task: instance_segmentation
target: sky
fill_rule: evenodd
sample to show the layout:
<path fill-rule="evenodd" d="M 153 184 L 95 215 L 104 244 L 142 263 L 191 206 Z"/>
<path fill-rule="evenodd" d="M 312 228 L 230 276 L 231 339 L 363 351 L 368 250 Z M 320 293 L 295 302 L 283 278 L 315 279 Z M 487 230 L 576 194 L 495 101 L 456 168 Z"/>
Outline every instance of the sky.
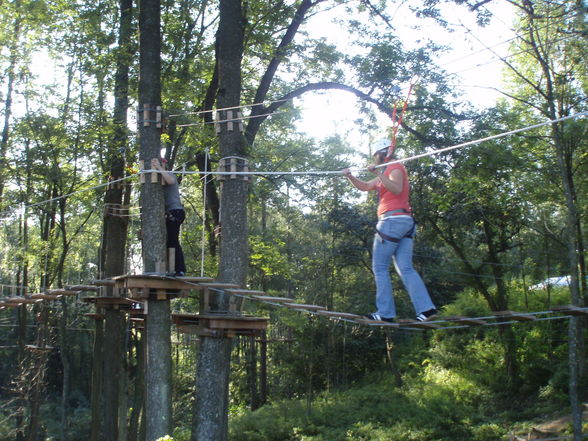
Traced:
<path fill-rule="evenodd" d="M 475 16 L 464 8 L 459 8 L 453 5 L 451 10 L 444 12 L 444 16 L 455 25 L 453 33 L 436 25 L 429 19 L 424 27 L 427 36 L 435 42 L 452 47 L 450 51 L 437 60 L 438 65 L 442 66 L 445 70 L 456 75 L 450 82 L 464 93 L 464 99 L 482 107 L 492 106 L 501 94 L 491 89 L 493 87 L 500 89 L 501 71 L 504 65 L 498 58 L 508 53 L 508 41 L 515 35 L 511 27 L 513 14 L 512 7 L 508 2 L 500 0 L 487 4 L 494 16 L 490 24 L 483 29 L 475 23 Z M 363 136 L 354 122 L 358 108 L 356 98 L 349 93 L 340 90 L 323 93 L 306 94 L 295 102 L 302 108 L 302 119 L 296 128 L 312 137 L 322 139 L 338 134 L 364 154 L 369 153 L 369 143 L 375 139 L 381 138 L 390 129 L 390 118 L 382 114 L 380 120 L 382 132 Z M 398 32 L 407 48 L 414 47 L 424 31 L 413 29 L 414 24 L 422 20 L 417 21 L 408 9 L 408 2 L 404 2 L 394 13 L 392 24 L 398 28 Z M 308 24 L 312 37 L 327 37 L 331 43 L 345 45 L 344 34 L 339 26 L 331 22 L 332 17 L 327 13 L 315 15 Z"/>
<path fill-rule="evenodd" d="M 443 13 L 453 25 L 453 33 L 435 24 L 432 20 L 415 19 L 408 6 L 415 0 L 402 2 L 388 13 L 392 18 L 392 23 L 406 48 L 418 47 L 424 35 L 437 43 L 450 46 L 451 50 L 436 61 L 439 65 L 456 77 L 450 82 L 464 93 L 464 99 L 483 107 L 491 106 L 501 94 L 489 88 L 500 88 L 502 63 L 497 58 L 507 54 L 509 41 L 514 35 L 511 27 L 513 12 L 509 3 L 503 0 L 490 1 L 487 6 L 494 15 L 490 25 L 482 28 L 476 24 L 474 14 L 453 4 Z M 307 93 L 296 99 L 295 104 L 302 109 L 302 118 L 296 125 L 296 129 L 320 140 L 337 134 L 357 148 L 359 153 L 368 154 L 371 141 L 384 137 L 389 132 L 390 117 L 379 113 L 379 122 L 382 128 L 380 133 L 364 135 L 354 121 L 359 107 L 356 99 L 351 93 L 340 91 Z M 304 27 L 313 38 L 326 38 L 328 43 L 339 45 L 344 51 L 347 44 L 346 38 L 349 34 L 339 25 L 333 22 L 341 12 L 341 7 L 312 16 Z M 42 52 L 38 52 L 32 67 L 40 81 L 51 83 L 58 77 L 63 76 L 62 71 Z M 421 25 L 422 29 L 415 29 L 415 25 Z"/>

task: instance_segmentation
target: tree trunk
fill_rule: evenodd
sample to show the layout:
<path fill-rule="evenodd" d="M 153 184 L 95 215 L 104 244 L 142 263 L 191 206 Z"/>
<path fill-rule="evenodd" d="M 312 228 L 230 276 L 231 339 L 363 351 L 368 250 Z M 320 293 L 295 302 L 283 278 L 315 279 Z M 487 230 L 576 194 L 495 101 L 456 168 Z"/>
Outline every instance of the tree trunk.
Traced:
<path fill-rule="evenodd" d="M 552 133 L 562 180 L 567 212 L 565 230 L 566 243 L 568 252 L 568 265 L 570 276 L 571 303 L 576 306 L 583 306 L 583 301 L 580 295 L 579 270 L 579 257 L 577 252 L 578 242 L 578 235 L 575 227 L 578 223 L 578 213 L 574 193 L 575 193 L 571 167 L 571 162 L 566 160 L 563 143 L 563 137 L 560 129 L 556 123 L 552 127 Z M 581 323 L 579 319 L 572 317 L 569 321 L 569 340 L 568 344 L 569 354 L 569 387 L 570 403 L 572 411 L 572 422 L 574 437 L 574 441 L 580 441 L 582 437 L 582 409 L 578 390 L 580 370 L 579 342 L 583 333 Z M 552 115 L 555 116 L 555 110 Z"/>
<path fill-rule="evenodd" d="M 5 175 L 2 173 L 8 169 L 8 164 L 6 160 L 8 148 L 10 121 L 12 110 L 12 99 L 16 74 L 16 65 L 19 58 L 18 42 L 20 37 L 20 31 L 21 21 L 20 12 L 21 4 L 20 0 L 16 0 L 14 4 L 15 14 L 15 19 L 11 37 L 11 41 L 9 49 L 9 65 L 6 72 L 7 78 L 4 107 L 4 119 L 3 128 L 0 140 L 0 172 L 0 200 L 0 208 L 2 208 L 3 197 L 3 193 L 5 182 Z"/>
<path fill-rule="evenodd" d="M 259 405 L 260 407 L 266 404 L 267 400 L 268 393 L 267 386 L 267 335 L 264 329 L 261 339 L 260 348 L 260 396 Z"/>
<path fill-rule="evenodd" d="M 93 351 L 92 373 L 91 382 L 91 420 L 90 441 L 100 441 L 105 439 L 101 431 L 101 410 L 103 406 L 101 402 L 102 394 L 103 372 L 103 351 L 102 353 L 104 338 L 104 322 L 102 318 L 97 318 L 95 321 L 95 333 Z"/>
<path fill-rule="evenodd" d="M 253 335 L 248 337 L 247 358 L 247 380 L 250 396 L 250 408 L 252 411 L 259 408 L 258 387 L 257 360 L 257 351 L 255 338 Z"/>
<path fill-rule="evenodd" d="M 115 78 L 115 100 L 113 114 L 113 136 L 108 147 L 107 172 L 115 181 L 123 177 L 125 173 L 125 153 L 128 141 L 127 115 L 128 107 L 129 67 L 132 57 L 131 40 L 133 31 L 132 22 L 132 0 L 120 0 L 118 48 Z M 120 388 L 125 384 L 119 381 L 124 374 L 123 351 L 125 323 L 125 317 L 120 311 L 107 308 L 105 312 L 104 329 L 106 345 L 102 349 L 103 354 L 104 382 L 101 389 L 93 392 L 103 394 L 103 412 L 100 431 L 104 439 L 117 440 L 121 429 L 120 420 L 126 418 L 126 410 L 122 411 L 119 402 L 120 395 L 127 393 Z M 105 195 L 105 206 L 103 226 L 102 261 L 100 266 L 104 277 L 111 277 L 123 274 L 125 270 L 125 256 L 128 226 L 128 218 L 121 216 L 115 216 L 110 208 L 116 208 L 122 206 L 125 196 L 125 191 L 128 187 L 119 182 L 108 186 Z M 106 296 L 119 296 L 109 286 Z M 93 426 L 93 437 L 97 436 L 97 426 Z"/>
<path fill-rule="evenodd" d="M 228 434 L 228 393 L 231 349 L 232 343 L 230 338 L 202 336 L 198 358 L 196 380 L 196 395 L 192 441 L 226 441 Z M 225 179 L 223 183 L 221 195 L 221 235 L 220 244 L 219 281 L 244 285 L 248 266 L 247 183 L 244 179 Z M 220 14 L 217 41 L 218 46 L 217 61 L 219 84 L 217 105 L 220 109 L 240 105 L 241 83 L 241 64 L 243 53 L 244 31 L 244 16 L 240 0 L 219 0 Z M 237 129 L 229 131 L 227 124 L 221 124 L 221 130 L 218 137 L 222 157 L 234 156 L 245 157 L 245 139 Z M 221 311 L 226 311 L 228 307 L 228 296 L 216 306 Z"/>
<path fill-rule="evenodd" d="M 144 385 L 145 357 L 144 344 L 142 336 L 142 333 L 137 332 L 136 343 L 136 370 L 134 380 L 134 391 L 131 416 L 130 417 L 128 434 L 128 441 L 144 441 L 144 436 L 141 436 L 141 427 L 145 426 L 141 422 L 141 416 L 144 415 Z"/>
<path fill-rule="evenodd" d="M 145 403 L 146 441 L 153 441 L 171 433 L 171 335 L 170 304 L 169 300 L 148 299 L 147 304 L 148 315 L 145 320 L 146 347 L 145 382 Z M 140 64 L 139 105 L 141 120 L 139 124 L 140 158 L 144 163 L 146 168 L 150 168 L 151 160 L 160 158 L 160 130 L 155 123 L 157 107 L 161 105 L 161 88 L 160 73 L 161 67 L 160 0 L 141 0 L 139 18 L 140 36 Z M 143 271 L 152 272 L 162 269 L 166 254 L 166 234 L 164 220 L 164 204 L 162 184 L 152 183 L 148 176 L 141 188 L 143 247 Z"/>
<path fill-rule="evenodd" d="M 62 315 L 60 321 L 59 337 L 60 345 L 60 353 L 63 372 L 62 378 L 63 380 L 61 400 L 61 413 L 60 436 L 60 441 L 67 441 L 66 432 L 68 417 L 68 406 L 67 406 L 69 394 L 71 369 L 69 355 L 69 341 L 66 334 L 67 328 L 67 321 L 68 313 L 66 297 L 61 297 Z"/>

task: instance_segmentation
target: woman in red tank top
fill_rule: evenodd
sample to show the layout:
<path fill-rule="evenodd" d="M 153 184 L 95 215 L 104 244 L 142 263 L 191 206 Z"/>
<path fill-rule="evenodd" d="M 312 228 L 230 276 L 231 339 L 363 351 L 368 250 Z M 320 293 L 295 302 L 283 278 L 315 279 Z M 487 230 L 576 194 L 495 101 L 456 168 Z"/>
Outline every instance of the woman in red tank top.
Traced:
<path fill-rule="evenodd" d="M 407 171 L 402 163 L 389 164 L 385 167 L 377 167 L 393 159 L 388 156 L 391 140 L 379 140 L 374 155 L 375 163 L 367 168 L 377 176 L 369 181 L 363 181 L 352 175 L 350 170 L 345 168 L 342 172 L 356 188 L 362 191 L 377 191 L 379 196 L 377 213 L 378 219 L 373 246 L 372 265 L 376 286 L 376 312 L 365 316 L 371 320 L 392 322 L 396 316 L 396 311 L 391 280 L 389 270 L 393 260 L 395 268 L 409 294 L 415 310 L 417 320 L 424 321 L 435 317 L 437 310 L 421 278 L 412 265 L 413 239 L 415 232 L 415 225 L 409 201 L 410 188 Z"/>

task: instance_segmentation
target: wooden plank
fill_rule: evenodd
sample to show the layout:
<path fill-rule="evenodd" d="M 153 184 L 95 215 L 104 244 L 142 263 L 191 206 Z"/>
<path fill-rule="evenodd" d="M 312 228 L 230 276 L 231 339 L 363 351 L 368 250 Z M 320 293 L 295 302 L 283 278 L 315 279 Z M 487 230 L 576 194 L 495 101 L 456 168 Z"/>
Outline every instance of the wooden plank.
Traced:
<path fill-rule="evenodd" d="M 361 325 L 374 326 L 385 326 L 389 328 L 397 328 L 400 326 L 398 323 L 392 322 L 384 322 L 380 320 L 371 320 L 367 318 L 359 318 L 354 320 Z"/>
<path fill-rule="evenodd" d="M 463 324 L 471 326 L 481 326 L 487 324 L 487 322 L 481 319 L 473 318 L 456 315 L 452 316 L 444 316 L 437 319 L 438 320 L 448 321 L 453 322 L 459 324 Z"/>
<path fill-rule="evenodd" d="M 292 302 L 292 298 L 281 297 L 271 296 L 265 295 L 267 296 L 259 295 L 254 295 L 251 297 L 261 301 L 268 302 L 275 302 L 279 303 L 288 302 Z"/>
<path fill-rule="evenodd" d="M 96 292 L 100 290 L 101 289 L 97 286 L 91 285 L 67 285 L 66 284 L 65 289 L 69 290 L 84 291 L 91 291 Z"/>
<path fill-rule="evenodd" d="M 359 315 L 350 313 L 333 311 L 325 310 L 320 310 L 316 312 L 320 315 L 321 315 L 333 318 L 342 318 L 355 320 L 356 319 L 361 318 L 361 316 Z"/>
<path fill-rule="evenodd" d="M 107 279 L 103 279 L 95 280 L 91 282 L 93 285 L 100 286 L 114 286 L 116 281 L 110 278 L 109 278 Z"/>
<path fill-rule="evenodd" d="M 0 306 L 6 308 L 12 308 L 17 307 L 22 305 L 17 303 L 0 302 Z"/>
<path fill-rule="evenodd" d="M 213 282 L 214 280 L 213 278 L 207 277 L 197 277 L 187 276 L 183 276 L 181 277 L 176 277 L 176 279 L 192 283 L 200 283 Z"/>
<path fill-rule="evenodd" d="M 399 325 L 401 325 L 404 327 L 418 328 L 427 329 L 436 329 L 440 328 L 440 325 L 431 322 L 415 320 L 399 320 Z"/>
<path fill-rule="evenodd" d="M 255 295 L 262 296 L 266 294 L 264 291 L 255 290 L 243 289 L 227 289 L 226 291 L 232 294 L 238 295 L 251 296 Z"/>
<path fill-rule="evenodd" d="M 118 297 L 97 297 L 96 300 L 96 304 L 101 307 L 106 306 L 125 306 L 130 307 L 136 303 L 130 299 Z"/>
<path fill-rule="evenodd" d="M 508 310 L 503 311 L 495 311 L 494 314 L 497 318 L 501 319 L 505 319 L 517 321 L 533 321 L 537 319 L 534 315 L 516 312 Z"/>
<path fill-rule="evenodd" d="M 373 320 L 366 318 L 360 316 L 359 318 L 355 319 L 356 322 L 363 325 L 374 326 L 379 326 L 392 327 L 396 328 L 399 327 L 399 323 L 393 322 L 388 322 L 377 320 Z"/>
<path fill-rule="evenodd" d="M 51 289 L 46 291 L 47 294 L 60 295 L 71 296 L 75 295 L 79 293 L 78 291 L 63 289 Z"/>
<path fill-rule="evenodd" d="M 25 347 L 30 350 L 35 351 L 51 351 L 55 348 L 54 347 L 48 346 L 46 346 L 28 345 L 25 346 Z"/>
<path fill-rule="evenodd" d="M 581 316 L 588 315 L 588 308 L 581 308 L 577 306 L 571 305 L 558 305 L 560 306 L 555 306 L 551 308 L 551 311 L 573 316 Z"/>
<path fill-rule="evenodd" d="M 311 311 L 326 310 L 326 307 L 321 306 L 317 305 L 308 304 L 288 303 L 283 303 L 283 305 L 289 308 L 296 309 L 310 310 Z"/>
<path fill-rule="evenodd" d="M 267 323 L 269 319 L 261 319 L 254 321 L 245 321 L 233 319 L 206 319 L 205 326 L 212 329 L 236 329 L 240 330 L 245 329 L 267 329 Z"/>
<path fill-rule="evenodd" d="M 211 329 L 233 329 L 237 330 L 254 329 L 266 329 L 269 319 L 263 317 L 241 316 L 218 315 L 181 313 L 174 313 L 172 316 L 172 322 L 178 326 L 185 326 L 189 325 L 196 326 L 200 326 Z"/>
<path fill-rule="evenodd" d="M 145 328 L 144 327 L 144 319 L 142 318 L 131 318 L 130 321 L 132 325 L 139 329 Z"/>
<path fill-rule="evenodd" d="M 239 289 L 240 287 L 239 285 L 230 283 L 216 282 L 203 282 L 205 283 L 200 283 L 199 285 L 205 288 L 228 289 Z"/>
<path fill-rule="evenodd" d="M 51 300 L 55 300 L 58 299 L 62 297 L 62 295 L 55 294 L 37 293 L 36 293 L 29 296 L 33 299 Z"/>
<path fill-rule="evenodd" d="M 105 318 L 105 314 L 95 313 L 85 313 L 84 316 L 96 320 L 104 320 Z"/>
<path fill-rule="evenodd" d="M 19 297 L 12 297 L 10 298 L 5 299 L 6 302 L 23 305 L 21 304 L 34 304 L 42 302 L 42 299 L 34 299 Z"/>
<path fill-rule="evenodd" d="M 121 279 L 116 281 L 118 286 L 122 286 L 126 289 L 136 289 L 134 288 L 151 289 L 177 290 L 188 289 L 197 289 L 199 285 L 196 285 L 185 283 L 178 279 L 168 278 L 158 278 L 134 276 Z"/>

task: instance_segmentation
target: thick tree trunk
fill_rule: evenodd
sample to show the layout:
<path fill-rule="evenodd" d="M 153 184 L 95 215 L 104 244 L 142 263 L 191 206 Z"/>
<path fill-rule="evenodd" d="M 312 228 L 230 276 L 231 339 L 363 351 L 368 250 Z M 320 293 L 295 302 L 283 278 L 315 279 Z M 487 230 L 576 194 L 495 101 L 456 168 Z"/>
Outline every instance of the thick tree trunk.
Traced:
<path fill-rule="evenodd" d="M 15 80 L 17 74 L 16 69 L 17 61 L 19 57 L 18 43 L 20 36 L 21 19 L 20 14 L 21 2 L 18 0 L 14 3 L 15 17 L 14 25 L 12 29 L 11 42 L 9 48 L 9 65 L 6 73 L 7 79 L 4 106 L 4 122 L 0 142 L 0 208 L 2 207 L 5 179 L 4 171 L 8 170 L 8 164 L 6 160 L 10 130 L 10 122 L 12 111 L 12 100 Z"/>
<path fill-rule="evenodd" d="M 156 300 L 148 299 L 147 304 L 148 315 L 145 321 L 146 347 L 145 382 L 145 407 L 146 441 L 153 441 L 171 433 L 171 335 L 170 304 L 169 300 Z M 160 0 L 141 0 L 139 17 L 140 37 L 140 65 L 139 104 L 141 119 L 139 123 L 140 157 L 146 168 L 150 168 L 151 160 L 160 158 L 160 129 L 155 125 L 156 113 L 154 109 L 161 105 L 161 89 L 160 72 L 161 68 L 160 49 L 161 44 L 160 25 Z M 162 184 L 152 183 L 150 179 L 146 179 L 141 188 L 143 244 L 143 268 L 145 272 L 152 272 L 163 269 L 166 252 L 166 236 L 164 220 L 164 204 Z"/>
<path fill-rule="evenodd" d="M 578 221 L 578 211 L 574 195 L 574 184 L 570 161 L 567 160 L 564 150 L 562 131 L 555 123 L 551 128 L 561 175 L 567 210 L 566 223 L 566 233 L 568 256 L 568 263 L 570 278 L 571 303 L 576 306 L 584 306 L 580 293 L 579 272 L 578 239 L 576 228 Z M 569 322 L 569 340 L 568 344 L 569 354 L 569 387 L 570 403 L 572 411 L 572 422 L 574 437 L 574 441 L 580 441 L 582 437 L 582 408 L 578 389 L 580 373 L 580 343 L 583 333 L 582 325 L 579 319 L 572 317 Z M 553 109 L 552 118 L 556 115 Z"/>
<path fill-rule="evenodd" d="M 228 434 L 228 392 L 231 348 L 232 344 L 231 339 L 202 336 L 198 357 L 196 381 L 196 397 L 192 441 L 226 441 Z M 225 179 L 221 194 L 221 229 L 219 275 L 218 280 L 243 285 L 246 280 L 248 261 L 247 194 L 248 190 L 246 181 L 242 179 Z M 240 105 L 241 88 L 241 64 L 243 53 L 244 29 L 244 17 L 240 0 L 221 0 L 219 5 L 220 9 L 219 27 L 217 35 L 218 52 L 217 57 L 219 78 L 218 107 L 223 108 Z M 245 139 L 238 130 L 229 131 L 227 125 L 223 123 L 219 137 L 220 152 L 222 157 L 234 156 L 245 157 Z M 219 311 L 227 311 L 228 297 L 218 304 Z"/>
<path fill-rule="evenodd" d="M 102 348 L 103 374 L 105 380 L 99 389 L 93 390 L 93 394 L 103 395 L 103 409 L 100 429 L 103 439 L 117 440 L 122 429 L 120 421 L 126 419 L 126 410 L 122 411 L 118 401 L 122 394 L 127 394 L 120 388 L 125 385 L 120 380 L 124 372 L 123 355 L 125 317 L 119 310 L 107 309 L 105 313 L 104 328 L 106 345 Z M 115 100 L 113 118 L 114 133 L 108 148 L 107 166 L 109 175 L 116 181 L 125 175 L 125 152 L 128 141 L 127 115 L 128 107 L 129 65 L 131 61 L 132 15 L 132 0 L 120 0 L 120 7 L 117 64 L 115 76 Z M 102 260 L 101 267 L 104 277 L 111 277 L 123 274 L 125 270 L 125 255 L 128 226 L 128 221 L 126 217 L 112 215 L 110 208 L 120 207 L 124 200 L 126 187 L 119 182 L 107 187 L 105 195 L 105 207 L 103 229 Z M 117 296 L 109 286 L 106 296 Z M 96 437 L 97 426 L 93 426 L 92 437 Z"/>

